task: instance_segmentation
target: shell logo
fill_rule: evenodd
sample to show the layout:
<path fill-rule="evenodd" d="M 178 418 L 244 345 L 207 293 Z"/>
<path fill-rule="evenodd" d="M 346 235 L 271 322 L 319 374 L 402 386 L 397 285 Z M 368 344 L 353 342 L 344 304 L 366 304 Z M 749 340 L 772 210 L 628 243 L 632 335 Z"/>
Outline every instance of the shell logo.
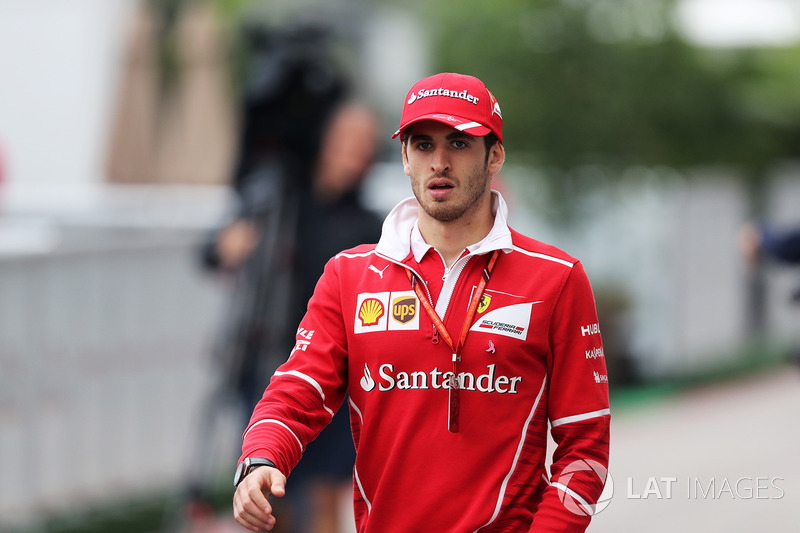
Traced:
<path fill-rule="evenodd" d="M 363 326 L 369 326 L 377 324 L 378 320 L 383 316 L 385 312 L 383 303 L 379 300 L 374 298 L 368 298 L 363 301 L 358 314 Z"/>

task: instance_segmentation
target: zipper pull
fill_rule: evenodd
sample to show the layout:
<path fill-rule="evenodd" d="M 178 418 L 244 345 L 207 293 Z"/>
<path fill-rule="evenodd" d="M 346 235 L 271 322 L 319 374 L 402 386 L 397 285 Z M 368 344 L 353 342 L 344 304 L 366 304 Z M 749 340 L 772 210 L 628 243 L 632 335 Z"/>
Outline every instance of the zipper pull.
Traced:
<path fill-rule="evenodd" d="M 434 345 L 439 343 L 439 338 L 438 331 L 435 325 L 433 327 L 433 331 L 431 339 L 431 341 Z"/>

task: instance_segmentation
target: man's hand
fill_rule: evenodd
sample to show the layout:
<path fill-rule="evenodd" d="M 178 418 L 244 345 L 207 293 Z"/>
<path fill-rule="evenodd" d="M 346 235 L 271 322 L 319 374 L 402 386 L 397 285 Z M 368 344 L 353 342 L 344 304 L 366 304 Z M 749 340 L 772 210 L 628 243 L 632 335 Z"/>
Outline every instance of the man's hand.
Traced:
<path fill-rule="evenodd" d="M 762 233 L 756 225 L 752 223 L 747 223 L 740 228 L 738 239 L 738 243 L 739 249 L 749 268 L 756 268 L 759 262 L 761 248 L 763 241 Z"/>
<path fill-rule="evenodd" d="M 235 221 L 221 230 L 217 238 L 216 247 L 216 252 L 222 266 L 228 269 L 237 269 L 246 261 L 258 244 L 259 238 L 259 233 L 257 228 L 251 220 L 245 219 L 240 219 Z"/>
<path fill-rule="evenodd" d="M 275 518 L 272 514 L 273 509 L 267 498 L 271 494 L 277 497 L 284 497 L 286 478 L 279 470 L 266 466 L 262 466 L 253 470 L 242 481 L 237 488 L 233 500 L 234 516 L 237 522 L 251 531 L 272 530 L 276 522 Z"/>

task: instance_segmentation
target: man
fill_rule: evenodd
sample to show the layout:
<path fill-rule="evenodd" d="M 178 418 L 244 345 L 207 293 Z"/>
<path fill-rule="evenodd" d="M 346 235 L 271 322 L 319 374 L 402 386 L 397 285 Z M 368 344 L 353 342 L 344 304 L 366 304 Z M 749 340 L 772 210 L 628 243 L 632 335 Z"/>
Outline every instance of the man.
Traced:
<path fill-rule="evenodd" d="M 328 260 L 341 250 L 366 242 L 378 242 L 382 219 L 361 205 L 361 185 L 370 171 L 378 153 L 380 124 L 377 116 L 367 105 L 349 99 L 333 109 L 324 124 L 318 153 L 309 166 L 308 186 L 298 185 L 296 194 L 288 197 L 302 207 L 302 215 L 294 224 L 284 220 L 284 240 L 281 244 L 279 270 L 292 272 L 290 289 L 283 298 L 290 303 L 283 305 L 285 330 L 272 321 L 271 335 L 256 336 L 250 352 L 245 354 L 244 364 L 236 365 L 234 356 L 220 362 L 227 371 L 238 370 L 234 383 L 246 416 L 242 423 L 246 423 L 264 391 L 264 371 L 269 367 L 266 346 L 284 346 L 276 355 L 283 358 L 266 373 L 267 379 L 290 353 L 284 348 L 294 344 L 295 331 Z M 343 512 L 341 501 L 352 493 L 352 476 L 355 454 L 347 409 L 341 409 L 304 454 L 304 460 L 292 472 L 292 492 L 281 503 L 281 531 L 338 533 L 340 523 L 352 523 L 352 512 Z M 275 300 L 280 301 L 272 280 L 262 278 L 270 272 L 262 268 L 252 268 L 246 261 L 256 261 L 255 267 L 264 265 L 260 257 L 253 257 L 260 238 L 269 226 L 251 217 L 240 217 L 218 233 L 211 256 L 224 268 L 236 271 L 244 266 L 241 291 L 260 292 L 268 312 L 263 315 L 266 320 L 274 320 Z M 246 314 L 233 324 L 241 332 L 247 324 L 260 325 Z M 203 496 L 199 480 L 190 487 L 190 493 Z M 207 505 L 189 507 L 207 510 Z M 260 333 L 262 328 L 254 328 L 254 333 Z"/>
<path fill-rule="evenodd" d="M 792 264 L 800 263 L 800 227 L 781 231 L 758 226 L 752 223 L 747 223 L 740 232 L 740 249 L 747 260 L 754 266 L 762 256 L 781 262 Z"/>
<path fill-rule="evenodd" d="M 298 315 L 292 317 L 292 334 L 300 319 L 328 260 L 341 250 L 366 242 L 376 242 L 380 236 L 382 219 L 361 205 L 361 187 L 374 162 L 380 146 L 379 135 L 380 125 L 376 114 L 366 106 L 357 102 L 349 102 L 337 109 L 325 129 L 310 189 L 305 197 L 296 240 L 299 254 L 296 264 L 300 285 L 299 295 L 302 308 L 297 307 Z M 352 493 L 352 476 L 355 454 L 347 409 L 341 408 L 314 442 L 307 446 L 302 460 L 292 473 L 292 490 L 283 503 L 289 500 L 293 505 L 292 527 L 287 528 L 286 512 L 282 509 L 281 531 L 295 531 L 307 533 L 342 533 L 353 530 L 340 528 L 340 524 L 353 524 L 352 511 L 342 506 Z"/>
<path fill-rule="evenodd" d="M 287 477 L 308 443 L 330 419 L 348 391 L 352 430 L 357 452 L 353 476 L 356 525 L 360 532 L 584 531 L 603 488 L 608 458 L 609 418 L 607 377 L 592 291 L 581 263 L 559 250 L 519 234 L 507 227 L 507 204 L 489 184 L 504 162 L 500 105 L 478 78 L 445 72 L 419 81 L 408 94 L 396 136 L 401 135 L 403 166 L 416 196 L 397 205 L 385 220 L 380 242 L 341 252 L 328 263 L 297 332 L 297 343 L 287 363 L 275 373 L 244 434 L 243 453 L 235 480 L 234 513 L 238 522 L 254 531 L 272 528 L 276 522 L 266 496 L 284 496 Z M 544 468 L 548 421 L 557 444 L 549 476 Z"/>

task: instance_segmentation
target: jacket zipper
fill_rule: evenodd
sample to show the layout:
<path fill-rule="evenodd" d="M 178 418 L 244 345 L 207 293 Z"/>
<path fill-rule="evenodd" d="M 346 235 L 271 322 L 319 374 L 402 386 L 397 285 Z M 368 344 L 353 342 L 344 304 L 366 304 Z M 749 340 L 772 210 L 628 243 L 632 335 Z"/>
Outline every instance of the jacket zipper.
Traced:
<path fill-rule="evenodd" d="M 429 303 L 432 302 L 432 297 L 429 289 L 427 285 L 424 281 L 419 273 L 413 269 L 404 264 L 389 257 L 381 254 L 375 254 L 385 259 L 404 268 L 409 270 L 425 288 Z M 432 322 L 432 327 L 431 342 L 438 345 L 439 341 L 438 331 L 435 325 Z"/>
<path fill-rule="evenodd" d="M 462 273 L 472 256 L 471 254 L 459 259 L 460 264 L 456 263 L 455 281 L 454 281 L 449 289 L 449 293 L 446 302 L 444 315 L 449 309 L 449 305 L 457 283 Z M 445 266 L 445 275 L 442 280 L 446 282 L 446 278 L 452 273 L 453 266 L 449 269 Z M 442 316 L 442 320 L 444 320 L 444 316 Z M 440 299 L 441 301 L 441 294 Z"/>
<path fill-rule="evenodd" d="M 455 287 L 466 265 L 472 257 L 471 255 L 464 256 L 466 257 L 460 258 L 452 267 L 447 267 L 445 262 L 444 274 L 442 280 L 446 282 L 447 278 L 453 271 L 453 267 L 456 267 L 455 276 L 455 280 L 450 288 L 445 308 L 445 315 L 449 308 L 450 301 L 454 292 Z M 433 327 L 433 334 L 431 340 L 433 344 L 438 344 L 439 341 L 438 336 L 438 332 L 435 324 Z M 428 293 L 429 301 L 431 301 L 429 291 Z M 444 263 L 444 258 L 439 254 L 443 261 Z M 444 316 L 441 316 L 442 320 L 444 320 Z M 440 295 L 440 301 L 441 299 L 441 293 Z"/>

